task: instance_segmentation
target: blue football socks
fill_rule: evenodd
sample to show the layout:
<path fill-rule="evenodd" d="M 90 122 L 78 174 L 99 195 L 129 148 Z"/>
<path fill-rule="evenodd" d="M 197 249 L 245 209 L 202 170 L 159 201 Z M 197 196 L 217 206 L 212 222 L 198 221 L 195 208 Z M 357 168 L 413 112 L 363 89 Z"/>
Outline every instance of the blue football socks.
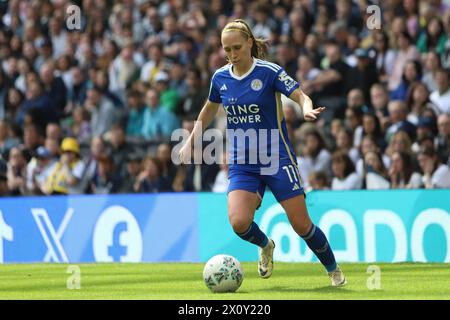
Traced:
<path fill-rule="evenodd" d="M 327 272 L 331 272 L 335 270 L 337 266 L 335 258 L 332 250 L 327 240 L 325 235 L 321 229 L 313 224 L 309 232 L 305 235 L 301 236 L 305 241 L 308 246 L 313 252 L 324 266 L 326 268 Z"/>
<path fill-rule="evenodd" d="M 239 237 L 262 248 L 266 247 L 268 240 L 267 236 L 263 233 L 255 222 L 252 222 L 252 223 L 248 229 L 243 233 L 236 233 Z"/>

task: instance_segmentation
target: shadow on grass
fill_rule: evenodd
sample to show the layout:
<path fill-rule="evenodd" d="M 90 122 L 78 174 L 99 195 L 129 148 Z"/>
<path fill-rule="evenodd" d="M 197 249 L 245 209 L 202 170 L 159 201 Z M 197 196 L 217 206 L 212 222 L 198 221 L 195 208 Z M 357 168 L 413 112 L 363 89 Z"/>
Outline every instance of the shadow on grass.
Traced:
<path fill-rule="evenodd" d="M 276 287 L 267 288 L 256 290 L 255 291 L 281 292 L 286 293 L 286 292 L 293 293 L 330 293 L 337 294 L 335 293 L 344 294 L 352 294 L 356 292 L 345 287 L 334 287 L 328 286 L 313 288 L 296 288 L 286 287 L 274 286 Z"/>

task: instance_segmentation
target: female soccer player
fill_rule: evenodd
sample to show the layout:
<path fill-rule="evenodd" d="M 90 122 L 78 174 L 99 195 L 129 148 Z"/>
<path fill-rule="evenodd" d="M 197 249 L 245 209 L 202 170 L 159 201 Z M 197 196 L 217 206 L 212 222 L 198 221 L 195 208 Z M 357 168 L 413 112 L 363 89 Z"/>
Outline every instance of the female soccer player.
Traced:
<path fill-rule="evenodd" d="M 263 60 L 266 49 L 266 40 L 256 39 L 247 23 L 243 20 L 238 19 L 227 24 L 222 31 L 221 40 L 229 63 L 215 72 L 212 78 L 209 97 L 199 115 L 193 131 L 179 153 L 182 164 L 189 162 L 192 148 L 194 144 L 194 138 L 201 135 L 202 128 L 207 128 L 217 113 L 220 103 L 224 107 L 227 117 L 227 131 L 230 149 L 229 165 L 228 214 L 233 230 L 239 237 L 260 247 L 259 252 L 258 273 L 263 278 L 271 277 L 273 269 L 273 252 L 276 244 L 262 232 L 254 221 L 255 210 L 260 206 L 266 185 L 270 188 L 277 200 L 283 207 L 295 232 L 305 240 L 308 246 L 316 255 L 328 272 L 333 286 L 341 286 L 346 284 L 345 276 L 337 264 L 333 253 L 323 232 L 311 222 L 305 203 L 305 194 L 300 182 L 300 175 L 293 149 L 289 141 L 281 107 L 281 93 L 298 103 L 302 107 L 305 120 L 314 121 L 325 108 L 313 109 L 311 99 L 301 91 L 297 82 L 288 75 L 280 66 Z M 271 160 L 276 159 L 269 164 L 260 156 L 270 148 Z"/>

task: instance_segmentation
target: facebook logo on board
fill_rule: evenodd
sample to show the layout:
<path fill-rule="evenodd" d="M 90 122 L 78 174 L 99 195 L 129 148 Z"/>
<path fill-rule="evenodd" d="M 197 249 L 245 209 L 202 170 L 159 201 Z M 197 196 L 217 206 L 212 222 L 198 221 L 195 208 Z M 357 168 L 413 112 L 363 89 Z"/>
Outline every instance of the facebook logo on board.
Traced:
<path fill-rule="evenodd" d="M 143 242 L 142 237 L 142 233 L 136 220 L 130 211 L 124 207 L 120 206 L 110 206 L 100 216 L 94 228 L 93 243 L 93 250 L 95 261 L 100 262 L 138 262 L 142 261 Z"/>
<path fill-rule="evenodd" d="M 119 239 L 121 234 L 127 231 L 127 223 L 123 222 L 122 222 L 118 224 L 117 224 L 113 232 L 113 243 L 112 245 L 108 247 L 108 253 L 110 257 L 112 257 L 113 261 L 118 262 L 120 261 L 121 257 L 126 256 L 127 254 L 127 248 L 129 247 L 121 245 Z"/>

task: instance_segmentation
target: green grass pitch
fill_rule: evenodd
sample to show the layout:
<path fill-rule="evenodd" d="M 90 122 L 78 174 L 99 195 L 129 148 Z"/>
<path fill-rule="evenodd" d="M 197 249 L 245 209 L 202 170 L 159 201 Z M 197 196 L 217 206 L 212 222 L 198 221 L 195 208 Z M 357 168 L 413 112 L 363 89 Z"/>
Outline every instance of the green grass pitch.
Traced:
<path fill-rule="evenodd" d="M 203 282 L 202 277 L 203 263 L 166 263 L 128 264 L 124 263 L 110 264 L 103 263 L 91 264 L 78 264 L 80 271 L 80 289 L 67 289 L 67 283 L 71 281 L 70 264 L 10 264 L 0 265 L 0 299 L 148 299 L 169 300 L 254 299 L 371 299 L 450 299 L 450 264 L 428 264 L 416 263 L 372 264 L 379 266 L 381 273 L 381 288 L 377 290 L 369 290 L 367 286 L 368 279 L 372 274 L 367 272 L 369 264 L 356 264 L 344 263 L 340 265 L 345 272 L 349 285 L 339 288 L 334 288 L 329 285 L 329 280 L 320 264 L 314 263 L 276 263 L 273 275 L 268 279 L 258 278 L 256 262 L 243 264 L 245 275 L 243 283 L 236 293 L 214 294 L 209 291 Z"/>

